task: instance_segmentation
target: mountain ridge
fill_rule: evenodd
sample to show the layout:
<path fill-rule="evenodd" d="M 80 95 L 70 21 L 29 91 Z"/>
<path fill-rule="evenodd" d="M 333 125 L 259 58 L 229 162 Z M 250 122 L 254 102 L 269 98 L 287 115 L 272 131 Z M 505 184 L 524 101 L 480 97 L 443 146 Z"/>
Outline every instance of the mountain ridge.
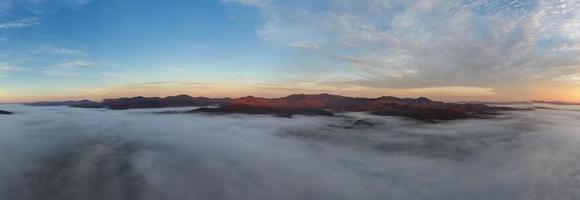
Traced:
<path fill-rule="evenodd" d="M 101 102 L 94 102 L 89 100 L 57 102 L 40 102 L 27 105 L 41 106 L 62 105 L 81 108 L 106 108 L 114 110 L 120 110 L 146 108 L 159 108 L 193 106 L 204 107 L 186 112 L 188 113 L 229 114 L 233 113 L 248 114 L 271 114 L 283 117 L 291 117 L 295 115 L 309 115 L 332 116 L 336 113 L 349 112 L 368 112 L 375 115 L 394 116 L 400 116 L 423 120 L 449 120 L 482 117 L 497 114 L 502 111 L 516 110 L 514 108 L 493 106 L 473 103 L 450 103 L 435 101 L 425 97 L 411 98 L 401 98 L 390 96 L 383 96 L 375 98 L 352 97 L 324 93 L 320 94 L 294 94 L 277 98 L 268 98 L 249 96 L 238 98 L 220 98 L 194 97 L 187 95 L 182 95 L 163 97 L 145 97 L 141 96 L 126 98 L 106 99 Z"/>

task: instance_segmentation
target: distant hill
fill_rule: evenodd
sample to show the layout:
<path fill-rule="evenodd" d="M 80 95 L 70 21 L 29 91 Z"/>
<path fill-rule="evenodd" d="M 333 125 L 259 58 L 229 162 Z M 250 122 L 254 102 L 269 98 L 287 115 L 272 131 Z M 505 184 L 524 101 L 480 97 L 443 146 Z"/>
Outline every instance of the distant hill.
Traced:
<path fill-rule="evenodd" d="M 232 100 L 228 98 L 217 98 L 197 97 L 193 97 L 186 95 L 180 95 L 178 96 L 171 96 L 163 98 L 157 97 L 135 97 L 129 98 L 107 99 L 103 100 L 102 106 L 110 109 L 121 110 L 127 109 L 146 108 L 161 108 L 172 107 L 195 106 L 200 106 L 223 105 L 227 104 Z M 76 107 L 82 107 L 81 105 Z"/>
<path fill-rule="evenodd" d="M 11 112 L 0 110 L 0 115 L 5 115 L 14 114 Z"/>
<path fill-rule="evenodd" d="M 34 106 L 69 106 L 73 107 L 92 108 L 103 108 L 104 106 L 100 103 L 88 100 L 83 100 L 79 101 L 56 101 L 52 102 L 50 101 L 46 101 L 30 103 L 25 104 L 25 105 Z"/>
<path fill-rule="evenodd" d="M 526 101 L 500 101 L 496 102 L 490 101 L 463 101 L 457 103 L 462 103 L 479 104 L 496 105 L 512 105 L 516 104 L 523 105 L 529 105 L 533 103 L 534 102 Z"/>
<path fill-rule="evenodd" d="M 106 99 L 101 102 L 93 102 L 88 100 L 59 102 L 43 102 L 28 104 L 35 106 L 45 106 L 64 105 L 83 108 L 105 108 L 117 110 L 144 108 L 159 108 L 193 106 L 205 107 L 187 112 L 190 113 L 202 113 L 225 114 L 233 113 L 254 114 L 271 114 L 284 117 L 290 117 L 294 115 L 313 115 L 332 116 L 336 113 L 345 112 L 367 112 L 375 115 L 400 116 L 423 120 L 448 120 L 481 117 L 496 114 L 500 111 L 512 110 L 514 108 L 490 106 L 478 103 L 449 103 L 434 101 L 424 97 L 414 98 L 402 98 L 387 96 L 372 98 L 351 97 L 328 94 L 295 94 L 284 97 L 278 98 L 264 98 L 251 96 L 239 98 L 219 98 L 193 97 L 186 95 L 172 96 L 163 98 L 157 97 L 141 97 Z"/>
<path fill-rule="evenodd" d="M 474 101 L 470 101 L 458 102 L 461 103 L 472 103 L 479 104 L 498 105 L 507 105 L 520 104 L 525 105 L 523 104 L 528 104 L 530 105 L 535 103 L 538 104 L 543 104 L 562 105 L 580 105 L 580 103 L 567 102 L 559 101 L 543 101 L 538 100 L 534 101 L 516 101 L 498 102 L 494 102 Z"/>
<path fill-rule="evenodd" d="M 533 103 L 541 103 L 546 104 L 563 105 L 580 105 L 580 103 L 563 102 L 561 101 L 533 101 Z"/>

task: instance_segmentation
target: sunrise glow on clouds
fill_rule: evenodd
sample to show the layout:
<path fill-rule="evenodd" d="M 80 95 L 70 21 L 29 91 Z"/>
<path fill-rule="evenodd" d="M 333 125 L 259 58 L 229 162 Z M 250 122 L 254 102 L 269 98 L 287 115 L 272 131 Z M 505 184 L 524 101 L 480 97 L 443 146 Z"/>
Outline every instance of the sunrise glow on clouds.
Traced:
<path fill-rule="evenodd" d="M 8 0 L 0 2 L 0 102 L 48 99 L 89 98 L 95 99 L 124 96 L 165 96 L 185 93 L 196 96 L 282 96 L 293 93 L 331 93 L 355 96 L 425 96 L 448 101 L 473 100 L 512 101 L 517 100 L 547 100 L 580 101 L 580 1 L 574 0 L 370 0 L 366 1 L 332 0 L 204 0 L 200 1 L 74 0 Z"/>

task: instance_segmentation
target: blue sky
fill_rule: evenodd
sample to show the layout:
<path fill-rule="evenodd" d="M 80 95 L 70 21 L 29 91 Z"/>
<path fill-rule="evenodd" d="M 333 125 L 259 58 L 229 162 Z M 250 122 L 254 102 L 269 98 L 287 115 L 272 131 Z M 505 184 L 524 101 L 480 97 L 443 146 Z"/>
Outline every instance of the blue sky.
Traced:
<path fill-rule="evenodd" d="M 555 99 L 580 101 L 580 2 L 576 0 L 549 1 L 545 0 L 386 0 L 351 1 L 347 0 L 195 0 L 152 1 L 120 0 L 2 0 L 0 4 L 0 101 L 23 101 L 41 99 L 88 98 L 97 99 L 110 97 L 139 95 L 152 96 L 184 93 L 194 95 L 219 96 L 242 96 L 246 95 L 279 96 L 291 93 L 313 93 L 324 92 L 362 96 L 396 95 L 401 96 L 426 96 L 446 100 L 504 100 Z"/>
<path fill-rule="evenodd" d="M 255 28 L 259 16 L 255 13 L 232 16 L 226 12 L 232 10 L 219 1 L 189 1 L 181 0 L 167 4 L 151 1 L 95 1 L 76 6 L 74 2 L 52 5 L 45 3 L 29 3 L 32 9 L 14 2 L 16 8 L 4 17 L 7 22 L 23 23 L 22 27 L 7 28 L 2 30 L 3 48 L 8 55 L 3 59 L 5 65 L 22 66 L 20 71 L 2 79 L 2 86 L 39 89 L 68 87 L 72 85 L 83 87 L 97 86 L 119 80 L 108 80 L 107 74 L 111 75 L 129 73 L 137 73 L 143 80 L 137 77 L 135 81 L 171 81 L 177 78 L 165 68 L 182 67 L 194 78 L 218 75 L 222 73 L 242 73 L 247 70 L 252 70 L 258 63 L 268 62 L 268 58 L 262 60 L 253 55 L 269 56 L 270 51 L 264 51 L 255 33 Z"/>

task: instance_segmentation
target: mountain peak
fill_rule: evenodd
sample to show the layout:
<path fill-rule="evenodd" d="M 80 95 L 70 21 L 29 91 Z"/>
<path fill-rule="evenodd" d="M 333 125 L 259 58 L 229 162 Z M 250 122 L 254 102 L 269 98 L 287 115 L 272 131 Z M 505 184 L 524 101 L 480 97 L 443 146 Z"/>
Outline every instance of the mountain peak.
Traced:
<path fill-rule="evenodd" d="M 420 97 L 416 99 L 419 101 L 428 102 L 429 102 L 433 101 L 432 100 L 426 97 Z"/>

